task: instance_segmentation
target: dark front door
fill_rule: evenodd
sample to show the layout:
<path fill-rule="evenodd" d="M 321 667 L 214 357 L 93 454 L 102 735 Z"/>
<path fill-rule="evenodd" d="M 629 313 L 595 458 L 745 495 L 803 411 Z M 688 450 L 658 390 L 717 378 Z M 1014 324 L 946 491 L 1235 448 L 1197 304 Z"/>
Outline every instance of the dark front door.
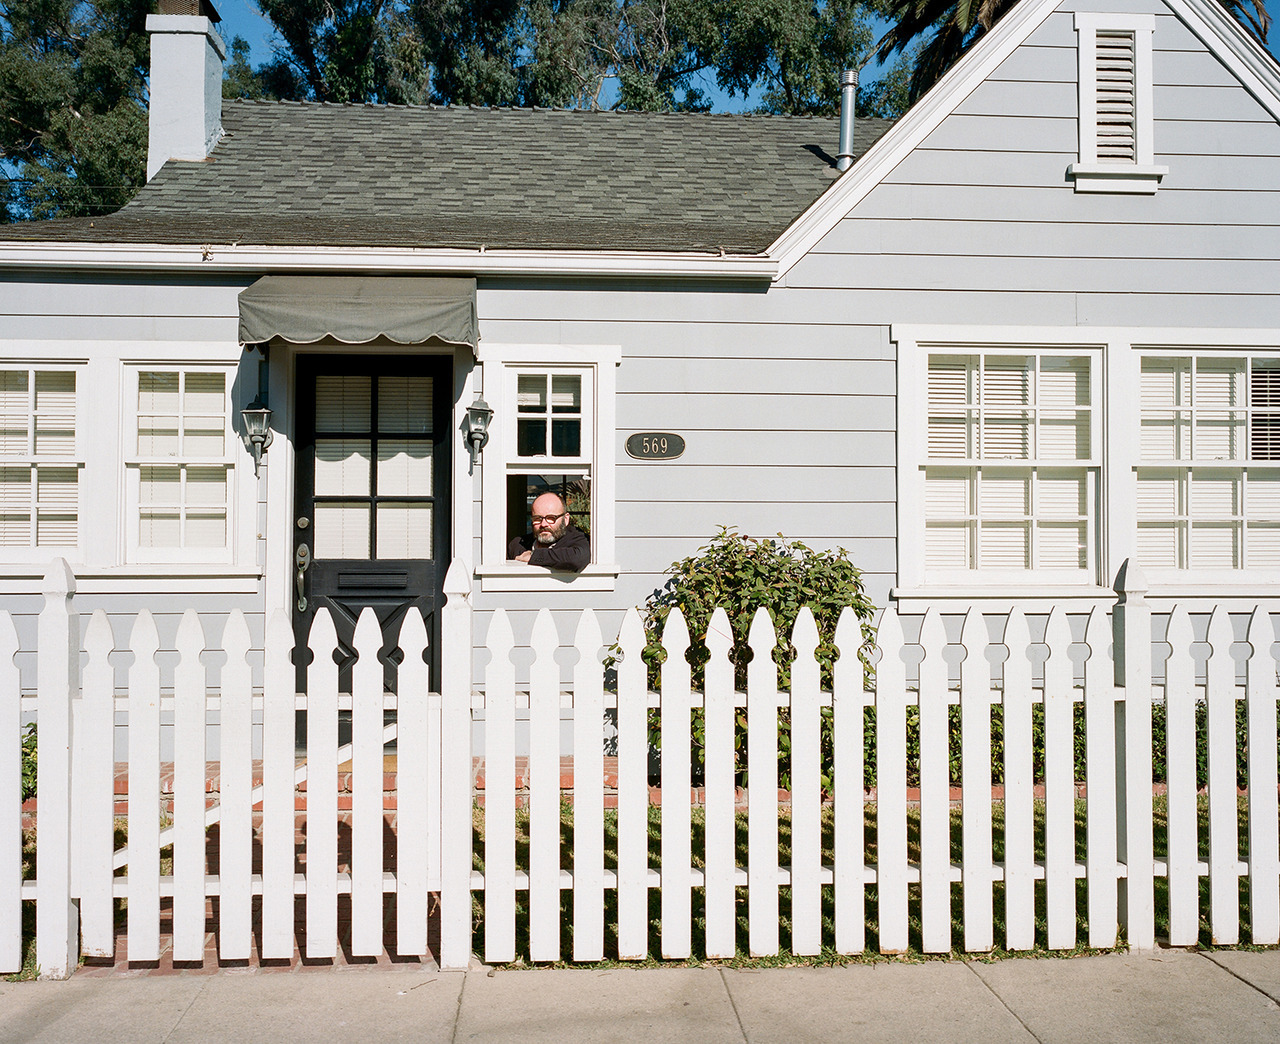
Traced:
<path fill-rule="evenodd" d="M 430 638 L 432 688 L 438 686 L 438 611 L 449 555 L 451 361 L 448 357 L 318 356 L 299 358 L 297 377 L 297 473 L 294 536 L 295 567 L 300 569 L 300 591 L 295 591 L 295 632 L 300 649 L 305 643 L 317 608 L 329 610 L 338 633 L 341 688 L 350 692 L 350 670 L 355 657 L 351 644 L 361 609 L 373 607 L 383 628 L 384 644 L 381 653 L 388 688 L 393 687 L 397 637 L 406 611 L 415 606 L 423 613 Z M 306 655 L 299 657 L 299 689 L 304 690 Z"/>

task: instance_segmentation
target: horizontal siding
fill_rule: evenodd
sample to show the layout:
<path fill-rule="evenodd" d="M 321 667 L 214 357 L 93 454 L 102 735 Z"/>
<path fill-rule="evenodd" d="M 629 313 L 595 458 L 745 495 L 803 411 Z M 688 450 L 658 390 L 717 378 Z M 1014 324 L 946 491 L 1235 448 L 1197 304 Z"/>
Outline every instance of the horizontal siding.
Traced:
<path fill-rule="evenodd" d="M 722 478 L 711 488 L 691 482 L 679 474 L 683 468 L 698 472 L 700 465 L 683 464 L 679 461 L 658 463 L 633 461 L 623 456 L 617 470 L 618 504 L 636 504 L 643 510 L 658 502 L 677 504 L 736 504 L 742 502 L 738 491 L 748 483 L 783 492 L 788 503 L 857 503 L 894 502 L 896 498 L 896 475 L 892 465 L 866 465 L 856 460 L 843 464 L 811 464 L 801 460 L 771 466 L 740 460 L 734 464 L 717 466 Z"/>
<path fill-rule="evenodd" d="M 890 362 L 812 360 L 781 355 L 772 359 L 758 358 L 735 365 L 732 361 L 695 358 L 648 359 L 641 357 L 625 357 L 618 371 L 619 395 L 660 393 L 679 389 L 705 396 L 732 394 L 810 394 L 815 389 L 827 389 L 836 393 L 851 393 L 856 389 L 870 395 L 892 395 L 895 370 Z M 699 411 L 706 405 L 699 401 Z"/>
<path fill-rule="evenodd" d="M 621 433 L 675 428 L 683 432 L 699 432 L 727 427 L 753 432 L 793 429 L 801 417 L 807 426 L 834 431 L 894 431 L 895 416 L 891 389 L 879 394 L 849 394 L 840 392 L 841 372 L 831 373 L 831 394 L 796 392 L 726 394 L 719 391 L 698 396 L 697 409 L 691 409 L 688 392 L 658 391 L 638 393 L 631 389 L 618 398 L 618 428 Z M 859 376 L 860 368 L 845 366 L 855 376 Z"/>
<path fill-rule="evenodd" d="M 0 315 L 135 317 L 158 318 L 238 318 L 237 296 L 242 288 L 254 282 L 254 276 L 204 281 L 196 293 L 188 283 L 156 282 L 140 279 L 99 282 L 88 278 L 34 280 L 30 278 L 8 276 L 0 279 Z"/>

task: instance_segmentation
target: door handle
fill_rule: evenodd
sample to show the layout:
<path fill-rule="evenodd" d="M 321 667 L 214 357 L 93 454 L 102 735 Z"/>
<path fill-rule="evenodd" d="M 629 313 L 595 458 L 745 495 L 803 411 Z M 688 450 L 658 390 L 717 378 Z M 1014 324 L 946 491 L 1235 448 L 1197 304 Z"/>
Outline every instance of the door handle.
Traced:
<path fill-rule="evenodd" d="M 297 612 L 306 612 L 308 601 L 305 594 L 305 574 L 311 563 L 311 553 L 307 544 L 303 543 L 296 548 L 295 558 L 297 599 Z"/>

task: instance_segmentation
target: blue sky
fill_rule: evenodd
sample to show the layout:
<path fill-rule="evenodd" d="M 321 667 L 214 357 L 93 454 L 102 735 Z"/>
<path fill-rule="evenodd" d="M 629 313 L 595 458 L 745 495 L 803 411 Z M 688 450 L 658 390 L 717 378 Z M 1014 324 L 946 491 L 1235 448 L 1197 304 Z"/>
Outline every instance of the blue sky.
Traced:
<path fill-rule="evenodd" d="M 228 43 L 237 35 L 245 37 L 251 47 L 251 60 L 256 66 L 270 57 L 273 47 L 271 23 L 261 13 L 253 0 L 214 0 L 214 4 L 222 18 L 221 33 Z M 753 99 L 731 98 L 716 88 L 713 78 L 708 77 L 701 87 L 712 99 L 717 111 L 741 111 L 755 107 Z M 1280 58 L 1280 0 L 1268 0 L 1267 8 L 1275 20 L 1273 30 L 1270 35 L 1269 51 Z M 874 78 L 875 66 L 864 73 L 864 78 Z M 882 24 L 887 28 L 888 22 Z"/>

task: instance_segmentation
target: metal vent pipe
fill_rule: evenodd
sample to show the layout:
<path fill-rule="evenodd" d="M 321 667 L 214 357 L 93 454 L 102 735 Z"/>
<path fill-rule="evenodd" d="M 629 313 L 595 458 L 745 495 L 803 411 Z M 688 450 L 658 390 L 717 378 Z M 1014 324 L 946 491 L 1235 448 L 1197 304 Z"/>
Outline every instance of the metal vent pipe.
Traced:
<path fill-rule="evenodd" d="M 841 172 L 848 170 L 852 165 L 854 160 L 854 131 L 856 99 L 858 83 L 858 71 L 854 69 L 844 69 L 841 74 L 841 96 L 839 150 L 836 167 Z"/>

